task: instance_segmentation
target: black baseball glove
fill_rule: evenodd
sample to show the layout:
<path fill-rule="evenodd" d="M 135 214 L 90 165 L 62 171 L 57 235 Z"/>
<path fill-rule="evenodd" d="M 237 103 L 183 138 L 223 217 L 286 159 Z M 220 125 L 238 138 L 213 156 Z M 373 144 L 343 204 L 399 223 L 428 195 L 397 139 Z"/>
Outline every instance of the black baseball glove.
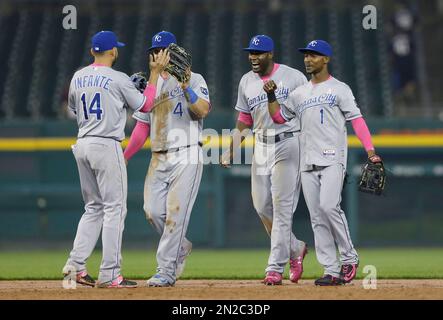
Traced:
<path fill-rule="evenodd" d="M 130 76 L 130 79 L 133 83 L 136 88 L 137 89 L 142 93 L 143 93 L 147 85 L 148 81 L 148 77 L 146 73 L 144 72 L 137 72 Z"/>
<path fill-rule="evenodd" d="M 366 164 L 362 168 L 362 174 L 359 183 L 358 191 L 374 194 L 377 195 L 381 195 L 385 187 L 386 175 L 384 166 L 382 161 L 380 157 L 375 155 L 368 159 Z"/>
<path fill-rule="evenodd" d="M 170 63 L 166 66 L 165 70 L 173 76 L 180 82 L 184 83 L 189 81 L 190 72 L 189 74 L 192 63 L 192 58 L 190 54 L 183 48 L 176 44 L 172 43 L 168 47 L 168 51 L 170 55 Z"/>

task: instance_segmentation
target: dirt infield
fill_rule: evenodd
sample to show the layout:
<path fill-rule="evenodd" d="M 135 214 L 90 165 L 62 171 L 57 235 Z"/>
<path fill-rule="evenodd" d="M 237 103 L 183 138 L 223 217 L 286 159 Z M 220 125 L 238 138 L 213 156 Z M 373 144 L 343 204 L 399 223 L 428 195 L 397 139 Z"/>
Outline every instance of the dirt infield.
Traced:
<path fill-rule="evenodd" d="M 312 280 L 303 280 L 297 285 L 285 280 L 282 286 L 265 286 L 257 280 L 182 280 L 177 282 L 176 286 L 171 288 L 152 288 L 146 287 L 145 281 L 138 281 L 140 287 L 133 289 L 102 289 L 80 286 L 73 290 L 67 290 L 62 287 L 62 281 L 0 281 L 0 300 L 8 299 L 15 300 L 26 299 L 37 300 L 41 299 L 68 300 L 86 299 L 91 300 L 97 299 L 104 300 L 108 299 L 161 300 L 283 300 L 295 300 L 305 299 L 309 300 L 326 299 L 376 299 L 443 299 L 443 280 L 378 280 L 376 289 L 364 289 L 360 280 L 348 285 L 339 287 L 315 287 Z"/>

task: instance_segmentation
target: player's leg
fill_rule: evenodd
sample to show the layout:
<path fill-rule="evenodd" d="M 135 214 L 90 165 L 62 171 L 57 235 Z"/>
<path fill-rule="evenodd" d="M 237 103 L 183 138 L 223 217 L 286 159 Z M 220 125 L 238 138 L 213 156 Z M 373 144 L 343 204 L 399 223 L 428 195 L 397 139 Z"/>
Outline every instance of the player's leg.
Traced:
<path fill-rule="evenodd" d="M 358 264 L 358 255 L 354 247 L 352 242 L 346 217 L 340 206 L 342 188 L 345 174 L 344 167 L 340 164 L 329 166 L 322 170 L 320 202 L 320 208 L 324 213 L 328 219 L 335 242 L 338 248 L 342 264 L 350 265 L 351 264 Z"/>
<path fill-rule="evenodd" d="M 164 169 L 166 161 L 166 154 L 152 153 L 152 157 L 145 180 L 144 191 L 144 209 L 146 217 L 150 224 L 154 226 L 155 230 L 162 236 L 166 220 L 166 200 L 168 189 L 168 182 L 167 184 L 168 175 Z M 157 170 L 160 165 L 162 170 Z"/>
<path fill-rule="evenodd" d="M 265 166 L 256 163 L 253 158 L 251 170 L 251 190 L 253 205 L 263 224 L 268 235 L 271 236 L 272 226 L 273 213 L 272 200 L 271 190 L 270 171 L 268 175 L 264 170 L 266 170 Z"/>
<path fill-rule="evenodd" d="M 102 233 L 102 238 L 103 256 L 100 268 L 99 279 L 99 283 L 105 283 L 117 279 L 121 274 L 121 250 L 122 238 L 127 210 L 127 172 L 122 150 L 120 143 L 111 139 L 99 139 L 89 143 L 87 148 L 88 158 L 92 168 L 96 174 L 98 184 L 103 202 L 104 217 Z"/>
<path fill-rule="evenodd" d="M 340 274 L 340 264 L 337 258 L 336 250 L 333 236 L 329 224 L 329 220 L 320 208 L 320 193 L 324 191 L 321 184 L 321 170 L 315 170 L 311 171 L 305 171 L 301 172 L 302 187 L 304 196 L 310 215 L 311 223 L 314 235 L 316 254 L 318 262 L 323 266 L 325 275 L 329 275 L 338 278 Z"/>
<path fill-rule="evenodd" d="M 295 253 L 301 255 L 305 246 L 304 242 L 298 240 L 292 232 L 292 217 L 298 202 L 300 187 L 298 144 L 298 138 L 290 138 L 275 145 L 275 156 L 271 154 L 269 155 L 275 159 L 269 159 L 271 170 L 271 189 L 273 208 L 273 220 L 271 238 L 271 251 L 268 263 L 268 267 L 266 271 L 274 271 L 283 273 L 285 267 L 290 258 L 290 245 L 292 242 Z"/>
<path fill-rule="evenodd" d="M 86 262 L 94 248 L 100 235 L 103 221 L 103 208 L 101 196 L 99 190 L 95 176 L 86 159 L 86 153 L 84 144 L 81 140 L 73 147 L 73 151 L 77 164 L 78 168 L 83 199 L 85 204 L 85 210 L 79 222 L 72 250 L 65 267 L 69 266 L 74 267 L 78 274 L 86 271 Z"/>
<path fill-rule="evenodd" d="M 162 234 L 157 252 L 157 263 L 158 261 L 157 275 L 167 280 L 170 285 L 174 284 L 176 280 L 176 274 L 177 262 L 179 258 L 182 245 L 185 237 L 191 214 L 192 209 L 197 195 L 201 179 L 203 166 L 202 163 L 202 152 L 200 146 L 194 146 L 175 153 L 177 157 L 171 175 L 171 182 L 167 198 L 167 202 L 166 209 L 167 213 L 165 227 Z M 181 161 L 190 157 L 194 161 Z M 152 281 L 155 286 L 156 280 L 151 278 L 148 283 Z"/>

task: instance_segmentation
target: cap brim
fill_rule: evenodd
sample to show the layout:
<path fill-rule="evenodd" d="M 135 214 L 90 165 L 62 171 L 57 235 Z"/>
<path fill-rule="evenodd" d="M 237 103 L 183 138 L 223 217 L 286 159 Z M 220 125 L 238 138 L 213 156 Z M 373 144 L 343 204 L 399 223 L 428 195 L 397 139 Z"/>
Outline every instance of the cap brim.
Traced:
<path fill-rule="evenodd" d="M 125 45 L 125 43 L 119 42 L 117 42 L 117 47 L 124 47 Z"/>
<path fill-rule="evenodd" d="M 265 52 L 270 52 L 273 50 L 266 50 L 254 48 L 249 48 L 250 47 L 246 48 L 243 48 L 244 51 L 250 51 Z"/>
<path fill-rule="evenodd" d="M 299 48 L 298 51 L 302 53 L 310 52 L 312 53 L 316 53 L 316 54 L 324 56 L 329 56 L 323 53 L 312 49 L 306 48 Z"/>

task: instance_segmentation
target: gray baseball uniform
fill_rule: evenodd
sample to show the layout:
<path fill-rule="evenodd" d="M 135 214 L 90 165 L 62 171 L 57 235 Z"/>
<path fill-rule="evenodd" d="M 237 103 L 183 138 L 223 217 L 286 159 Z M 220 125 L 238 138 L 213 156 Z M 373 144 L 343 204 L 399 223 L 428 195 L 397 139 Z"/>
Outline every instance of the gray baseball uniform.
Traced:
<path fill-rule="evenodd" d="M 68 102 L 70 108 L 76 115 L 79 129 L 77 143 L 72 148 L 78 167 L 82 194 L 85 205 L 85 211 L 79 223 L 73 247 L 66 265 L 75 267 L 78 272 L 84 271 L 86 267 L 86 261 L 92 252 L 102 230 L 103 257 L 98 279 L 101 283 L 114 280 L 120 275 L 121 263 L 121 248 L 122 236 L 127 209 L 126 205 L 127 193 L 127 173 L 120 142 L 124 139 L 124 128 L 126 120 L 126 106 L 138 111 L 144 104 L 146 98 L 137 91 L 128 76 L 109 67 L 103 66 L 90 65 L 78 71 L 74 75 L 70 85 Z"/>
<path fill-rule="evenodd" d="M 282 106 L 281 113 L 286 120 L 290 120 L 297 116 L 301 119 L 301 178 L 304 196 L 310 213 L 312 226 L 314 233 L 317 257 L 319 262 L 324 266 L 325 274 L 339 277 L 340 264 L 353 264 L 358 262 L 358 255 L 352 243 L 345 214 L 340 207 L 341 195 L 346 168 L 347 154 L 347 137 L 346 122 L 362 116 L 349 86 L 332 77 L 319 84 L 308 83 L 296 89 Z M 340 256 L 340 262 L 337 258 L 336 247 L 337 245 Z"/>
<path fill-rule="evenodd" d="M 203 119 L 196 120 L 189 108 L 190 104 L 186 100 L 180 85 L 174 77 L 168 75 L 168 79 L 159 78 L 157 85 L 156 98 L 152 112 L 145 114 L 138 112 L 132 116 L 137 120 L 150 124 L 152 157 L 145 181 L 144 198 L 144 209 L 148 220 L 155 228 L 161 236 L 157 252 L 157 272 L 172 284 L 176 282 L 176 273 L 177 261 L 184 248 L 190 245 L 190 241 L 185 238 L 192 208 L 196 198 L 201 180 L 203 165 L 203 154 L 200 145 L 202 131 Z M 199 74 L 191 72 L 190 86 L 199 98 L 209 101 L 209 94 L 205 79 Z"/>
<path fill-rule="evenodd" d="M 253 204 L 271 239 L 271 249 L 266 272 L 272 271 L 283 273 L 285 267 L 290 258 L 294 259 L 302 253 L 305 247 L 305 243 L 297 239 L 292 232 L 292 218 L 298 202 L 300 187 L 299 162 L 299 136 L 300 126 L 298 118 L 282 124 L 274 123 L 268 112 L 267 94 L 263 89 L 264 80 L 251 70 L 243 76 L 240 82 L 238 90 L 238 98 L 235 108 L 239 111 L 250 114 L 253 120 L 253 129 L 256 139 L 252 167 L 251 179 Z M 276 97 L 279 103 L 284 103 L 293 90 L 307 82 L 306 77 L 299 71 L 280 63 L 268 78 L 272 79 L 277 84 Z M 274 143 L 275 139 L 282 139 Z"/>

